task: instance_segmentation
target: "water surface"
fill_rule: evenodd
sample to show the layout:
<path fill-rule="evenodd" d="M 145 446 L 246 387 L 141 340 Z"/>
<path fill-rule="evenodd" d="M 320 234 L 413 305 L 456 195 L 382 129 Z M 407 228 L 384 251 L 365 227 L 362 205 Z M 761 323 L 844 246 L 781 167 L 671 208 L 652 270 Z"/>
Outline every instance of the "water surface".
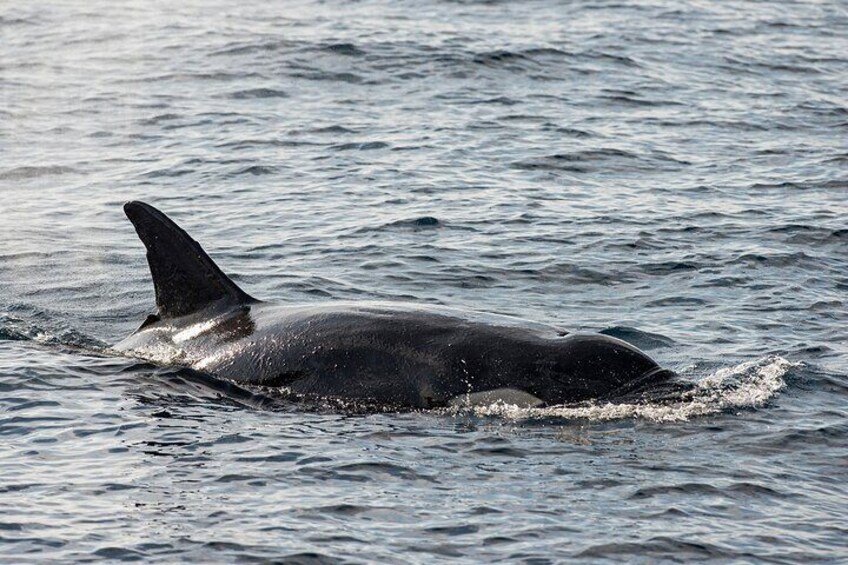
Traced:
<path fill-rule="evenodd" d="M 414 2 L 49 2 L 0 6 L 0 489 L 0 558 L 10 562 L 113 560 L 177 561 L 432 562 L 434 557 L 469 562 L 840 562 L 846 560 L 848 348 L 848 151 L 848 15 L 840 2 Z M 339 300 L 398 300 L 519 316 L 576 331 L 604 331 L 644 347 L 657 361 L 701 383 L 696 399 L 670 406 L 597 405 L 529 411 L 494 405 L 476 411 L 364 414 L 270 406 L 253 393 L 185 379 L 178 371 L 113 356 L 107 348 L 135 329 L 154 304 L 144 252 L 119 206 L 128 199 L 148 200 L 179 221 L 252 296 L 291 304 Z"/>

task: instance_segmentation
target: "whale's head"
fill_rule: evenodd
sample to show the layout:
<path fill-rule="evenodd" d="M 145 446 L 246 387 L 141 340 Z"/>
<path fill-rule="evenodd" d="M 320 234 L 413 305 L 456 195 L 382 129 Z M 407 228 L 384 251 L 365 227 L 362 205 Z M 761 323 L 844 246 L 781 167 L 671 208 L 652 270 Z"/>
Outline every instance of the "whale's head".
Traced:
<path fill-rule="evenodd" d="M 662 367 L 637 347 L 618 338 L 599 334 L 571 334 L 562 340 L 558 351 L 556 369 L 560 382 L 566 384 L 563 389 L 571 392 L 570 397 L 553 399 L 560 403 L 588 400 L 626 401 L 652 398 L 690 387 L 679 383 L 677 375 L 674 371 Z M 551 404 L 551 398 L 546 403 Z"/>

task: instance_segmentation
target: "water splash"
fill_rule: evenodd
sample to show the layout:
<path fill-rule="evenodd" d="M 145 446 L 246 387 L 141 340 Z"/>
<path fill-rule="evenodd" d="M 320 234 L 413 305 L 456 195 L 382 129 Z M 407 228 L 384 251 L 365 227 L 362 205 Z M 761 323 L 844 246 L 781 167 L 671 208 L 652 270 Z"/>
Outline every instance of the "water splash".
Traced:
<path fill-rule="evenodd" d="M 801 366 L 776 355 L 718 370 L 699 381 L 694 389 L 678 401 L 657 403 L 629 403 L 619 404 L 608 402 L 603 404 L 589 403 L 573 406 L 558 406 L 542 408 L 522 408 L 500 402 L 485 406 L 473 407 L 474 415 L 489 417 L 493 416 L 511 420 L 547 419 L 551 418 L 580 419 L 599 421 L 633 418 L 639 418 L 659 422 L 685 421 L 692 418 L 731 410 L 756 408 L 764 405 L 777 395 L 786 385 L 784 377 L 791 369 Z"/>

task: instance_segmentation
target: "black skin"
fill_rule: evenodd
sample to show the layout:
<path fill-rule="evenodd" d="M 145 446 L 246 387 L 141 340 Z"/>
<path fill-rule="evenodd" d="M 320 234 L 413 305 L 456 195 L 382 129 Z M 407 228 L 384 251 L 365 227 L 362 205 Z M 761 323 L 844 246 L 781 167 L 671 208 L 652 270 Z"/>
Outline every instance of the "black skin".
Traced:
<path fill-rule="evenodd" d="M 194 241 L 158 210 L 142 203 L 129 203 L 124 207 L 148 250 L 159 309 L 133 334 L 114 347 L 119 351 L 160 362 L 181 364 L 240 383 L 283 388 L 295 396 L 363 401 L 402 408 L 426 408 L 443 406 L 464 395 L 499 389 L 521 390 L 549 405 L 569 404 L 590 400 L 634 399 L 680 387 L 671 371 L 665 370 L 633 345 L 608 336 L 592 334 L 563 335 L 555 329 L 510 318 L 470 314 L 446 309 L 397 304 L 336 304 L 296 307 L 270 304 L 253 299 L 239 289 L 212 262 Z"/>

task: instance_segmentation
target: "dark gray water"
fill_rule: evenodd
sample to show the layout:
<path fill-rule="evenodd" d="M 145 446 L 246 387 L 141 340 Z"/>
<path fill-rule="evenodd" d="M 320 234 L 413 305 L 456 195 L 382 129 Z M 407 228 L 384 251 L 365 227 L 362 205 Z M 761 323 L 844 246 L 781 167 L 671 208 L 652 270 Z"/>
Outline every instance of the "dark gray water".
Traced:
<path fill-rule="evenodd" d="M 848 558 L 848 223 L 848 10 L 844 2 L 543 2 L 143 2 L 4 3 L 0 13 L 0 561 L 21 563 L 63 560 L 421 562 L 443 557 L 468 562 L 846 562 Z M 348 414 L 265 406 L 249 393 L 185 380 L 179 373 L 111 355 L 107 347 L 135 329 L 154 303 L 143 250 L 119 206 L 127 199 L 144 199 L 172 214 L 251 295 L 287 303 L 345 300 L 400 300 L 515 315 L 576 330 L 605 331 L 641 346 L 660 362 L 700 382 L 695 399 L 667 406 L 601 405 L 524 410 L 497 405 L 471 412 Z"/>

